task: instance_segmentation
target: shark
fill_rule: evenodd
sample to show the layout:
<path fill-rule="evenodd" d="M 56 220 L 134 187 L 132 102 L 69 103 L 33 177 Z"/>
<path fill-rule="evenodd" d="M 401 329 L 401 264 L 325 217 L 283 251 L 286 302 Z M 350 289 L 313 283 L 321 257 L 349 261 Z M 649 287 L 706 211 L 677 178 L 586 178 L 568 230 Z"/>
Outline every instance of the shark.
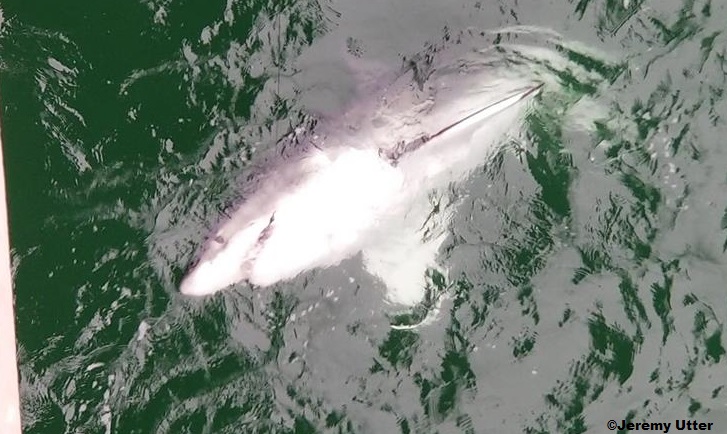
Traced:
<path fill-rule="evenodd" d="M 361 252 L 366 270 L 381 279 L 390 291 L 387 298 L 394 303 L 411 306 L 422 299 L 426 268 L 433 266 L 447 231 L 424 230 L 435 212 L 431 204 L 431 192 L 468 178 L 473 171 L 482 166 L 509 134 L 517 131 L 532 101 L 542 91 L 544 84 L 526 74 L 510 74 L 504 69 L 493 69 L 490 62 L 474 57 L 408 68 L 393 81 L 366 95 L 340 115 L 319 119 L 307 127 L 294 130 L 285 139 L 286 144 L 296 143 L 295 156 L 281 157 L 259 177 L 255 190 L 214 228 L 191 261 L 179 287 L 181 293 L 193 296 L 209 295 L 244 281 L 256 287 L 269 287 L 314 269 L 335 266 Z"/>

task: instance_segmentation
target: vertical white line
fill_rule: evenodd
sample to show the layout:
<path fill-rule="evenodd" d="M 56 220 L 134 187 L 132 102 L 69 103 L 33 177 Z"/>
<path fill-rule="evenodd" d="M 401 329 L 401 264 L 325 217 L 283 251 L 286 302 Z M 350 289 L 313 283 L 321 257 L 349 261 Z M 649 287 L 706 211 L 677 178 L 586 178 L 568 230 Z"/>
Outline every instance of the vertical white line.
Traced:
<path fill-rule="evenodd" d="M 21 434 L 18 382 L 18 371 L 16 347 L 13 287 L 12 283 L 6 194 L 2 142 L 0 137 L 0 433 L 7 434 Z"/>

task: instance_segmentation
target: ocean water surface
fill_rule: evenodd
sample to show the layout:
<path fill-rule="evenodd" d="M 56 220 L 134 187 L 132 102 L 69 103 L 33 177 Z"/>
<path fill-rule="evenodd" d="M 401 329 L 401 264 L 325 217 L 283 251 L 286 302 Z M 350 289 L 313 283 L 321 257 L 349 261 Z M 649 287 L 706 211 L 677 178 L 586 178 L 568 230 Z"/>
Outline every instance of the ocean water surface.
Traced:
<path fill-rule="evenodd" d="M 727 316 L 727 189 L 725 81 L 727 77 L 727 5 L 703 0 L 458 1 L 203 1 L 147 0 L 40 5 L 15 0 L 0 0 L 0 90 L 11 230 L 24 433 L 603 433 L 609 420 L 657 423 L 686 419 L 713 424 L 712 432 L 727 432 L 727 366 L 722 332 Z M 448 209 L 432 228 L 446 235 L 435 266 L 426 271 L 427 299 L 411 309 L 388 303 L 382 282 L 366 272 L 361 255 L 262 290 L 242 283 L 208 298 L 185 297 L 177 291 L 183 272 L 211 227 L 247 196 L 256 165 L 276 151 L 292 128 L 309 125 L 312 117 L 332 116 L 357 103 L 364 83 L 383 83 L 406 70 L 414 86 L 430 65 L 458 65 L 462 53 L 483 57 L 479 65 L 497 71 L 526 71 L 545 85 L 516 131 L 468 179 L 432 193 L 432 209 Z"/>

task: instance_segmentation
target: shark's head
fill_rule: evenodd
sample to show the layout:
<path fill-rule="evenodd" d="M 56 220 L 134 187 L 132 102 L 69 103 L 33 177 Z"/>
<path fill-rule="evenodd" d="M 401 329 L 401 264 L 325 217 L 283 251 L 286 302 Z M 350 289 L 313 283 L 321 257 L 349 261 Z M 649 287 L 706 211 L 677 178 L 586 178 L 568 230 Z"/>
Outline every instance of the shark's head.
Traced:
<path fill-rule="evenodd" d="M 263 247 L 267 234 L 271 233 L 274 216 L 264 214 L 256 219 L 235 231 L 234 223 L 228 222 L 215 232 L 205 243 L 201 250 L 201 254 L 191 263 L 185 276 L 180 285 L 180 293 L 199 296 L 211 294 L 249 277 L 250 268 L 256 252 Z"/>

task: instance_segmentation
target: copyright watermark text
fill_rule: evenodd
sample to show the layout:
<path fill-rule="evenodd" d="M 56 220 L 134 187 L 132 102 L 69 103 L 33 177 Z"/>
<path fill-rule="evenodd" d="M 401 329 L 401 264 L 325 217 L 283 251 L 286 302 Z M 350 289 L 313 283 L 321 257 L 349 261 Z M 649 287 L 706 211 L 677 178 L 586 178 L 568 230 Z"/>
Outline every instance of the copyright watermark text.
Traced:
<path fill-rule="evenodd" d="M 666 422 L 632 422 L 624 420 L 619 421 L 613 420 L 609 420 L 606 425 L 608 429 L 613 431 L 617 430 L 634 432 L 639 431 L 652 431 L 666 433 L 678 431 L 712 431 L 714 428 L 714 423 L 710 422 L 705 422 L 693 420 L 677 419 L 677 420 Z"/>

